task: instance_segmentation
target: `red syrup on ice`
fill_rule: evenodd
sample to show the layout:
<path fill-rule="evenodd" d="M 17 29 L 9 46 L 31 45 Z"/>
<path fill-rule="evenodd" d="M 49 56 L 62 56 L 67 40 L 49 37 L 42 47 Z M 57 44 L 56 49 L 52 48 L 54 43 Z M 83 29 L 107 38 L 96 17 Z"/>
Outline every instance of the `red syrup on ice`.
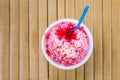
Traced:
<path fill-rule="evenodd" d="M 77 64 L 82 60 L 83 60 L 87 53 L 89 49 L 89 40 L 88 36 L 83 27 L 82 25 L 79 29 L 78 29 L 73 32 L 71 33 L 73 34 L 68 33 L 73 29 L 74 29 L 76 24 L 69 22 L 62 22 L 58 24 L 53 27 L 50 31 L 45 34 L 46 44 L 46 52 L 51 59 L 57 63 L 61 65 L 67 66 L 71 66 Z"/>

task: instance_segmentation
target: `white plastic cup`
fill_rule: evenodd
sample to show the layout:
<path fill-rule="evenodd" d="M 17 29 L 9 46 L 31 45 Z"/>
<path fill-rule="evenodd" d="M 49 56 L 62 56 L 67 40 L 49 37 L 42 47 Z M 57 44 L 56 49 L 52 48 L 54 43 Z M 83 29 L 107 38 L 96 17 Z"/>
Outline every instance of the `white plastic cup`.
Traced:
<path fill-rule="evenodd" d="M 68 70 L 77 68 L 83 65 L 90 57 L 92 53 L 93 49 L 93 38 L 88 28 L 82 23 L 81 26 L 83 26 L 85 31 L 86 31 L 87 35 L 88 35 L 90 44 L 88 45 L 90 45 L 89 48 L 88 52 L 84 59 L 77 64 L 71 66 L 67 66 L 61 65 L 52 60 L 47 54 L 46 52 L 45 41 L 46 43 L 45 37 L 45 33 L 49 32 L 50 31 L 52 27 L 55 27 L 53 26 L 62 22 L 71 22 L 76 24 L 79 22 L 77 20 L 71 19 L 62 19 L 57 21 L 56 21 L 50 25 L 48 27 L 45 31 L 42 37 L 41 45 L 42 47 L 43 54 L 47 60 L 48 62 L 49 60 L 49 64 L 50 63 L 54 66 L 58 68 Z"/>

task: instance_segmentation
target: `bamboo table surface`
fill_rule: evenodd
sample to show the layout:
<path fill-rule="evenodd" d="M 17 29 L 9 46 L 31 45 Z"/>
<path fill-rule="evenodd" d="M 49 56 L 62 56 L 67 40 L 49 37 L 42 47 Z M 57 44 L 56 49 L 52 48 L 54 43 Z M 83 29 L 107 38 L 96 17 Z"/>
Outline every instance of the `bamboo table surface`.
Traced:
<path fill-rule="evenodd" d="M 120 0 L 0 0 L 0 80 L 120 80 L 120 25 Z M 54 67 L 46 61 L 42 54 L 41 47 L 41 38 L 44 31 L 47 27 L 50 24 L 55 21 L 59 19 L 66 18 L 76 19 L 79 20 L 79 18 L 85 5 L 89 5 L 91 7 L 90 8 L 85 18 L 84 22 L 88 27 L 93 35 L 94 41 L 94 46 L 93 53 L 89 60 L 82 66 L 76 69 L 72 70 L 62 70 Z"/>

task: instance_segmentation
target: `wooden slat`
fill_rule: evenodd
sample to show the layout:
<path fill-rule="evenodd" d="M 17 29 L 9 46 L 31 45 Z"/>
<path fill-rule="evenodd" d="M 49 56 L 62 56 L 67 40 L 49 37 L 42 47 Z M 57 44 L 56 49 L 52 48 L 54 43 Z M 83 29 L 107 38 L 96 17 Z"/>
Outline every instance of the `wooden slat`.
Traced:
<path fill-rule="evenodd" d="M 39 49 L 39 42 L 38 44 L 39 39 L 38 24 L 38 0 L 29 0 L 29 51 L 30 57 L 29 55 L 30 61 L 30 80 L 39 80 L 39 51 L 38 53 Z"/>
<path fill-rule="evenodd" d="M 75 9 L 74 5 L 75 6 L 74 4 L 74 0 L 66 0 L 66 18 L 74 19 L 75 17 L 74 9 L 75 11 L 74 7 Z M 67 80 L 75 80 L 75 69 L 71 70 L 67 70 L 66 79 Z"/>
<path fill-rule="evenodd" d="M 48 71 L 49 67 L 48 69 L 48 63 L 46 59 L 44 57 L 42 53 L 41 44 L 41 39 L 44 32 L 47 27 L 47 0 L 39 0 L 39 80 L 48 80 L 48 73 L 49 75 Z"/>
<path fill-rule="evenodd" d="M 49 25 L 55 21 L 57 20 L 57 17 L 56 12 L 57 14 L 56 7 L 56 0 L 48 0 L 48 23 Z M 53 66 L 50 64 L 49 65 L 49 80 L 57 80 L 57 68 Z"/>
<path fill-rule="evenodd" d="M 84 22 L 84 23 L 89 29 L 92 34 L 93 34 L 93 1 L 87 0 L 85 1 L 84 2 L 84 6 L 88 5 L 89 6 L 89 10 L 85 17 Z M 93 80 L 93 68 L 94 70 L 93 61 L 93 53 L 90 58 L 85 64 L 85 80 Z"/>
<path fill-rule="evenodd" d="M 120 4 L 119 6 L 120 1 L 118 0 L 112 0 L 112 80 L 120 80 L 120 50 L 119 52 L 120 48 Z"/>
<path fill-rule="evenodd" d="M 104 0 L 103 3 L 103 32 L 104 36 L 103 34 L 104 45 L 103 46 L 104 50 L 103 54 L 104 53 L 103 57 L 104 57 L 103 61 L 104 59 L 104 80 L 111 80 L 111 0 L 107 0 L 107 1 Z"/>
<path fill-rule="evenodd" d="M 66 18 L 74 19 L 75 17 L 75 12 L 74 14 L 75 8 L 74 10 L 75 7 L 74 0 L 66 0 Z"/>
<path fill-rule="evenodd" d="M 19 76 L 19 0 L 10 0 L 10 80 L 18 80 Z"/>
<path fill-rule="evenodd" d="M 103 57 L 102 53 L 103 55 L 102 50 L 102 0 L 94 0 L 94 56 L 95 60 L 94 58 L 95 62 L 94 60 L 95 64 L 95 69 L 94 73 L 95 71 L 95 77 L 94 75 L 95 80 L 102 80 L 103 78 L 103 59 L 102 55 Z"/>
<path fill-rule="evenodd" d="M 28 0 L 20 0 L 20 80 L 28 80 L 29 78 L 29 63 L 28 58 L 29 60 L 28 47 L 29 47 L 28 40 Z"/>
<path fill-rule="evenodd" d="M 0 0 L 0 80 L 8 80 L 9 78 L 9 66 L 10 68 L 9 63 L 9 0 Z"/>
<path fill-rule="evenodd" d="M 65 0 L 58 0 L 58 19 L 62 19 L 65 18 Z M 57 80 L 65 80 L 65 70 L 63 70 L 59 69 L 59 71 L 58 75 L 59 73 L 58 77 L 59 79 Z"/>
<path fill-rule="evenodd" d="M 58 0 L 58 4 L 57 2 L 58 6 L 58 10 L 57 8 L 58 12 L 58 19 L 62 19 L 65 18 L 65 0 Z"/>
<path fill-rule="evenodd" d="M 75 10 L 76 9 L 75 13 L 77 14 L 75 14 L 76 16 L 75 15 L 76 20 L 79 20 L 80 17 L 84 8 L 83 7 L 84 0 L 75 0 L 75 5 L 76 3 L 75 8 L 76 6 Z M 76 80 L 84 80 L 84 65 L 76 69 Z"/>
<path fill-rule="evenodd" d="M 56 6 L 56 2 L 57 4 L 56 0 L 48 0 L 48 25 L 49 25 L 55 21 L 57 20 L 57 13 L 56 15 L 57 11 L 56 8 L 57 10 Z"/>

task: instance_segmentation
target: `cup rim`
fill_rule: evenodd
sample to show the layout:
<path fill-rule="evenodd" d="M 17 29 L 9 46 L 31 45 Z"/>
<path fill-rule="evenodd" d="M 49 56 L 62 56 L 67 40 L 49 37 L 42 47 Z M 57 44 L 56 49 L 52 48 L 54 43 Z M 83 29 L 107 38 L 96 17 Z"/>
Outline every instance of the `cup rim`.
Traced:
<path fill-rule="evenodd" d="M 89 49 L 87 54 L 82 61 L 81 61 L 77 64 L 70 66 L 66 66 L 60 65 L 56 63 L 52 60 L 50 59 L 46 52 L 45 47 L 44 40 L 45 42 L 45 34 L 53 27 L 55 27 L 53 26 L 61 22 L 72 22 L 76 24 L 78 23 L 78 21 L 73 19 L 69 19 L 65 18 L 67 19 L 61 19 L 54 22 L 48 26 L 48 27 L 43 34 L 41 42 L 42 50 L 42 52 L 44 56 L 47 60 L 47 61 L 56 67 L 61 69 L 68 70 L 77 68 L 83 65 L 84 63 L 85 65 L 85 63 L 90 57 L 92 53 L 93 49 L 93 38 L 91 33 L 87 27 L 85 27 L 87 26 L 82 23 L 81 26 L 83 26 L 85 31 L 86 31 L 87 35 L 88 35 L 90 44 Z"/>

